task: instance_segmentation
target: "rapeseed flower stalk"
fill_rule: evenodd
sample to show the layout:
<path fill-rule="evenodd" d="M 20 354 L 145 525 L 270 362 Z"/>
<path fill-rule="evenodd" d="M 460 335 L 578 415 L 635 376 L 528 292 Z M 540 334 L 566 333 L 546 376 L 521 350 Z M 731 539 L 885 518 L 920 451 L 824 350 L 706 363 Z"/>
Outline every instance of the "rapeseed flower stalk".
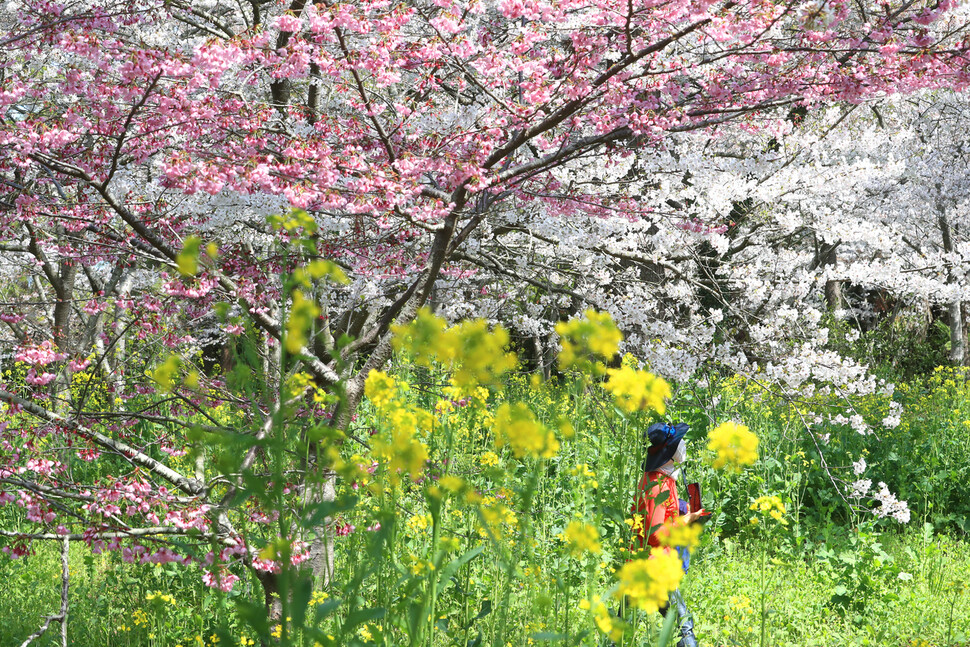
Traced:
<path fill-rule="evenodd" d="M 560 337 L 562 348 L 558 358 L 561 370 L 574 370 L 590 375 L 602 375 L 605 371 L 604 361 L 608 361 L 614 357 L 619 350 L 619 345 L 623 338 L 622 334 L 616 326 L 608 312 L 600 313 L 590 309 L 585 312 L 583 318 L 576 318 L 556 324 L 555 330 Z"/>
<path fill-rule="evenodd" d="M 317 259 L 302 267 L 297 268 L 293 274 L 294 281 L 307 288 L 312 287 L 312 281 L 326 277 L 341 285 L 345 285 L 350 282 L 348 278 L 341 268 L 332 261 L 324 259 Z"/>
<path fill-rule="evenodd" d="M 309 391 L 315 404 L 334 404 L 338 399 L 336 395 L 328 393 L 318 386 L 317 386 L 313 376 L 305 372 L 298 372 L 290 376 L 286 381 L 286 387 L 289 397 L 293 398 L 301 396 Z"/>
<path fill-rule="evenodd" d="M 317 224 L 311 215 L 304 210 L 296 208 L 291 210 L 287 215 L 272 215 L 266 218 L 268 223 L 275 231 L 284 230 L 291 233 L 301 229 L 307 234 L 311 234 L 317 231 Z"/>
<path fill-rule="evenodd" d="M 759 517 L 767 519 L 772 519 L 781 525 L 787 525 L 787 521 L 784 517 L 786 510 L 779 496 L 775 495 L 758 497 L 748 508 L 756 513 L 750 519 L 750 524 L 755 525 L 760 522 Z"/>
<path fill-rule="evenodd" d="M 176 604 L 175 599 L 172 595 L 168 594 L 164 594 L 160 592 L 156 591 L 155 592 L 147 593 L 145 597 L 146 597 L 146 601 L 150 602 L 156 600 L 162 603 L 170 604 L 174 606 Z"/>
<path fill-rule="evenodd" d="M 383 433 L 375 437 L 372 446 L 372 453 L 387 466 L 392 484 L 397 485 L 403 472 L 409 474 L 414 481 L 420 478 L 429 456 L 427 446 L 416 437 L 419 432 L 432 430 L 436 420 L 430 412 L 401 401 L 400 393 L 406 389 L 406 383 L 399 383 L 382 372 L 371 370 L 365 383 L 365 394 L 380 412 L 384 428 Z"/>
<path fill-rule="evenodd" d="M 482 526 L 479 530 L 479 536 L 483 538 L 491 537 L 496 540 L 502 539 L 505 535 L 506 528 L 513 530 L 517 527 L 518 521 L 513 511 L 503 504 L 498 502 L 494 497 L 486 497 L 481 502 L 478 512 L 481 516 Z"/>
<path fill-rule="evenodd" d="M 593 489 L 598 488 L 599 484 L 595 477 L 596 477 L 596 473 L 589 468 L 588 464 L 583 463 L 570 470 L 570 474 L 574 476 L 584 477 L 585 481 L 582 481 L 582 487 L 589 487 Z"/>
<path fill-rule="evenodd" d="M 432 518 L 430 514 L 418 514 L 410 517 L 405 524 L 407 529 L 411 534 L 420 535 L 424 533 L 432 524 Z"/>
<path fill-rule="evenodd" d="M 198 273 L 198 262 L 202 240 L 197 236 L 192 235 L 185 239 L 182 251 L 176 256 L 176 264 L 179 274 L 183 277 L 191 277 Z"/>
<path fill-rule="evenodd" d="M 404 351 L 411 355 L 414 362 L 420 366 L 431 367 L 435 360 L 444 363 L 451 358 L 443 357 L 439 350 L 439 342 L 447 327 L 447 323 L 444 319 L 433 314 L 429 308 L 423 307 L 417 313 L 413 321 L 405 325 L 392 325 L 391 330 L 393 334 L 392 343 L 396 351 Z"/>
<path fill-rule="evenodd" d="M 466 482 L 460 477 L 452 475 L 445 475 L 440 478 L 438 482 L 440 486 L 449 492 L 454 493 L 460 493 L 466 486 Z"/>
<path fill-rule="evenodd" d="M 617 573 L 618 585 L 615 595 L 619 598 L 627 597 L 631 605 L 648 613 L 654 613 L 667 604 L 670 593 L 678 588 L 684 574 L 680 558 L 676 552 L 665 548 L 653 548 L 648 558 L 634 559 L 624 564 Z"/>
<path fill-rule="evenodd" d="M 392 429 L 390 442 L 382 438 L 377 438 L 373 443 L 373 452 L 375 456 L 383 460 L 388 469 L 392 484 L 397 485 L 400 480 L 400 475 L 406 473 L 415 481 L 420 478 L 429 457 L 427 446 L 422 442 L 413 438 L 413 432 L 405 428 L 396 427 Z"/>
<path fill-rule="evenodd" d="M 625 365 L 618 369 L 607 369 L 609 378 L 604 385 L 605 389 L 613 394 L 617 407 L 627 413 L 633 413 L 637 411 L 656 410 L 662 416 L 665 412 L 665 400 L 671 396 L 671 390 L 669 384 L 663 379 L 648 372 L 636 369 L 630 366 Z"/>
<path fill-rule="evenodd" d="M 643 515 L 636 515 L 632 517 L 625 519 L 624 522 L 631 530 L 634 534 L 638 534 L 643 528 L 644 524 L 644 519 Z"/>
<path fill-rule="evenodd" d="M 181 358 L 174 354 L 168 356 L 164 363 L 157 366 L 151 374 L 152 379 L 159 385 L 159 390 L 163 392 L 167 392 L 172 390 L 176 378 L 182 366 L 182 362 Z"/>
<path fill-rule="evenodd" d="M 371 370 L 365 381 L 365 395 L 378 410 L 384 410 L 397 400 L 399 393 L 399 389 L 398 382 L 392 377 L 381 371 Z"/>
<path fill-rule="evenodd" d="M 727 467 L 734 470 L 739 470 L 743 466 L 753 464 L 757 459 L 758 438 L 744 425 L 730 421 L 720 424 L 708 433 L 708 448 L 717 454 L 713 464 L 715 468 Z"/>
<path fill-rule="evenodd" d="M 593 616 L 594 621 L 598 630 L 605 635 L 609 636 L 610 640 L 615 642 L 620 640 L 626 627 L 626 623 L 622 619 L 612 615 L 604 603 L 600 600 L 591 601 L 584 599 L 579 602 L 578 607 L 582 610 L 589 611 Z"/>
<path fill-rule="evenodd" d="M 292 302 L 286 326 L 285 347 L 290 354 L 298 354 L 308 342 L 307 332 L 315 319 L 319 316 L 320 310 L 314 301 L 305 298 L 301 290 L 295 290 L 292 295 Z"/>
<path fill-rule="evenodd" d="M 508 371 L 517 367 L 517 358 L 515 354 L 505 350 L 509 343 L 509 333 L 500 325 L 489 331 L 487 322 L 481 318 L 462 322 L 448 329 L 441 339 L 441 349 L 446 355 L 451 357 L 450 366 L 455 372 L 451 380 L 453 386 L 461 391 L 463 395 L 468 395 L 481 385 L 501 385 L 501 379 Z"/>
<path fill-rule="evenodd" d="M 586 553 L 599 554 L 602 552 L 600 541 L 600 534 L 596 527 L 577 520 L 572 520 L 567 526 L 560 536 L 566 543 L 568 549 L 572 555 L 578 559 Z"/>
<path fill-rule="evenodd" d="M 526 456 L 549 458 L 555 456 L 559 449 L 560 445 L 553 432 L 539 422 L 526 404 L 520 402 L 511 405 L 507 403 L 503 404 L 496 410 L 492 427 L 498 447 L 510 446 L 514 455 L 518 458 Z"/>
<path fill-rule="evenodd" d="M 461 546 L 461 542 L 459 538 L 452 536 L 442 537 L 439 543 L 442 549 L 447 552 L 455 552 L 459 550 Z"/>

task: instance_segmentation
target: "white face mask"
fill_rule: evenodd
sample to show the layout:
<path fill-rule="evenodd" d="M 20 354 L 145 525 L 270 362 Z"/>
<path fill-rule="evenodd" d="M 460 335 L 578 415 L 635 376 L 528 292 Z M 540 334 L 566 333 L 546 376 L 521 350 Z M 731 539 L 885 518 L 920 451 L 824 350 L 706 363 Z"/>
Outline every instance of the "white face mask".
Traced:
<path fill-rule="evenodd" d="M 683 439 L 681 439 L 671 459 L 675 463 L 679 464 L 685 462 L 686 458 L 686 445 Z"/>

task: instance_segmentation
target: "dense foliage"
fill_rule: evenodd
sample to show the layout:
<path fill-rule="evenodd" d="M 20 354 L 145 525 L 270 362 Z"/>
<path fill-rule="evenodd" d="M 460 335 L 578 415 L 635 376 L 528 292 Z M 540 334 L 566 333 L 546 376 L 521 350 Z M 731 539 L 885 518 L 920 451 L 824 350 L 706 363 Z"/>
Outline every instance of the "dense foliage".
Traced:
<path fill-rule="evenodd" d="M 431 412 L 441 423 L 426 439 L 429 463 L 419 483 L 402 473 L 393 488 L 390 473 L 374 470 L 370 451 L 358 444 L 347 447 L 347 457 L 364 467 L 358 479 L 340 485 L 332 511 L 338 560 L 328 589 L 309 593 L 305 618 L 291 605 L 289 628 L 316 627 L 339 644 L 404 644 L 418 628 L 408 622 L 433 594 L 435 622 L 423 628 L 425 640 L 444 645 L 471 641 L 537 644 L 566 634 L 592 641 L 599 635 L 617 569 L 629 559 L 629 511 L 644 449 L 641 432 L 650 415 L 628 419 L 598 382 L 572 381 L 538 383 L 528 375 L 512 375 L 500 390 L 477 387 L 466 399 L 454 399 L 446 374 L 401 357 L 392 364 L 387 383 L 411 385 L 396 405 Z M 967 524 L 961 484 L 950 472 L 966 468 L 964 372 L 942 369 L 926 379 L 899 385 L 898 397 L 904 405 L 898 435 L 880 440 L 829 426 L 823 456 L 847 492 L 856 477 L 852 464 L 864 456 L 870 478 L 884 480 L 912 503 L 912 530 L 900 535 L 898 522 L 876 516 L 882 505 L 869 499 L 844 501 L 822 470 L 788 403 L 773 398 L 756 383 L 733 380 L 701 390 L 682 388 L 674 390 L 665 415 L 690 422 L 687 476 L 700 482 L 706 504 L 716 512 L 695 548 L 690 571 L 681 583 L 705 643 L 759 644 L 763 623 L 771 644 L 864 644 L 897 645 L 944 644 L 949 627 L 953 639 L 965 641 L 970 599 L 960 592 L 970 552 L 949 533 Z M 228 594 L 201 587 L 197 573 L 175 565 L 125 564 L 117 553 L 92 554 L 86 548 L 72 552 L 73 634 L 82 645 L 137 645 L 244 644 L 259 637 L 249 622 L 263 595 L 257 578 L 231 566 L 241 576 Z M 516 458 L 514 446 L 496 447 L 489 420 L 502 402 L 525 402 L 561 445 L 549 459 Z M 41 549 L 3 567 L 22 592 L 12 597 L 43 613 L 56 606 L 58 562 L 53 552 Z M 759 436 L 760 461 L 739 473 L 714 468 L 719 454 L 707 444 L 708 431 L 731 418 L 749 423 Z M 368 400 L 354 424 L 375 452 L 389 416 Z M 37 623 L 0 606 L 0 619 L 20 637 L 31 632 Z M 659 616 L 631 616 L 639 639 L 659 630 Z M 883 415 L 886 402 L 873 402 L 867 415 Z M 282 626 L 269 625 L 266 631 L 282 635 Z M 946 621 L 953 603 L 956 623 Z"/>

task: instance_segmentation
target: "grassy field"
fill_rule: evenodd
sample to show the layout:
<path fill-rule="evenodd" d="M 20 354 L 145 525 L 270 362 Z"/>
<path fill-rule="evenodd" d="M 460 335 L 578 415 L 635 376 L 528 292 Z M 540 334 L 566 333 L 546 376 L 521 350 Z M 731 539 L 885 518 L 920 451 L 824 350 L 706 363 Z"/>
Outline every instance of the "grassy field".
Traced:
<path fill-rule="evenodd" d="M 856 572 L 837 567 L 823 548 L 823 558 L 794 559 L 724 539 L 704 545 L 695 555 L 682 590 L 696 622 L 696 633 L 702 645 L 848 646 L 935 647 L 970 645 L 970 592 L 959 588 L 970 572 L 970 544 L 953 538 L 912 533 L 879 538 L 891 562 L 888 570 L 874 563 L 860 564 Z M 231 601 L 215 596 L 183 571 L 175 573 L 162 568 L 112 564 L 109 558 L 91 555 L 83 546 L 76 546 L 70 559 L 73 583 L 69 629 L 70 644 L 77 647 L 160 646 L 226 644 L 212 639 L 217 626 L 235 626 Z M 59 555 L 56 546 L 46 545 L 26 561 L 4 561 L 0 567 L 6 594 L 0 598 L 0 634 L 3 645 L 17 645 L 38 627 L 44 615 L 54 612 L 59 604 Z M 513 599 L 513 621 L 540 630 L 557 614 L 538 594 L 525 584 Z M 831 601 L 839 586 L 855 585 L 854 607 L 846 608 Z M 59 645 L 56 630 L 35 645 Z M 847 558 L 858 553 L 848 543 L 842 547 Z M 521 633 L 519 644 L 537 643 Z M 868 586 L 857 579 L 871 574 Z M 658 625 L 660 616 L 645 619 Z M 249 635 L 241 630 L 234 633 L 240 638 Z M 449 644 L 441 635 L 439 645 Z M 598 644 L 592 637 L 585 644 Z"/>
<path fill-rule="evenodd" d="M 787 559 L 768 556 L 762 585 L 760 551 L 726 545 L 723 550 L 696 560 L 683 590 L 695 617 L 698 636 L 702 645 L 735 645 L 820 646 L 875 645 L 916 647 L 966 645 L 970 639 L 970 596 L 964 588 L 970 566 L 970 544 L 947 537 L 930 537 L 912 533 L 902 536 L 881 536 L 887 554 L 894 562 L 888 570 L 874 561 L 834 568 L 830 559 Z M 852 588 L 853 598 L 849 608 L 832 602 L 840 587 Z M 856 558 L 854 547 L 845 544 L 843 557 L 850 561 Z M 869 583 L 861 581 L 867 574 L 873 577 Z M 766 635 L 762 644 L 762 618 Z"/>
<path fill-rule="evenodd" d="M 633 612 L 621 623 L 610 612 L 626 594 L 619 572 L 631 559 L 631 506 L 645 451 L 643 431 L 657 414 L 621 411 L 596 383 L 581 380 L 544 382 L 531 375 L 510 375 L 500 389 L 479 387 L 457 393 L 444 376 L 406 363 L 381 380 L 383 391 L 362 406 L 353 429 L 385 452 L 370 454 L 347 442 L 341 460 L 355 469 L 338 483 L 336 499 L 325 512 L 339 532 L 335 577 L 326 587 L 291 598 L 293 619 L 258 617 L 263 594 L 252 573 L 234 566 L 241 579 L 228 595 L 202 585 L 198 567 L 123 564 L 120 554 L 92 555 L 84 545 L 72 546 L 70 645 L 176 647 L 264 643 L 306 646 L 521 647 L 544 644 L 600 646 L 614 639 L 620 647 L 658 644 L 660 616 Z M 665 418 L 690 422 L 688 461 L 690 479 L 699 482 L 713 516 L 694 550 L 692 568 L 681 585 L 702 645 L 884 645 L 888 647 L 965 647 L 970 639 L 970 547 L 966 535 L 970 506 L 963 490 L 970 473 L 967 409 L 970 391 L 965 371 L 942 370 L 888 392 L 857 397 L 851 409 L 876 428 L 902 399 L 900 424 L 864 435 L 836 418 L 846 401 L 818 394 L 812 403 L 776 401 L 756 383 L 733 378 L 672 393 Z M 19 560 L 1 559 L 0 645 L 19 644 L 58 608 L 60 562 L 56 546 L 37 544 L 35 553 Z M 761 439 L 758 455 L 739 469 L 724 469 L 708 432 L 735 420 Z M 865 475 L 908 501 L 908 524 L 880 516 L 873 498 L 843 498 L 865 462 Z M 16 507 L 2 510 L 4 527 L 19 527 Z M 810 404 L 821 422 L 805 426 L 805 410 Z M 394 471 L 405 449 L 415 461 Z M 56 631 L 34 644 L 57 645 Z M 533 440 L 532 450 L 519 452 L 522 439 Z"/>

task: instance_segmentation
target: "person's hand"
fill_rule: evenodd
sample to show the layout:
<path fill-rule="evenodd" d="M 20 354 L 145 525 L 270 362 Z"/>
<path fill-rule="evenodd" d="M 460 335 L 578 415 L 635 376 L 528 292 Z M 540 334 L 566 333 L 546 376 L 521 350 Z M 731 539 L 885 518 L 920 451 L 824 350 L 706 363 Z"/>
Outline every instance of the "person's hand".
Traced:
<path fill-rule="evenodd" d="M 693 523 L 699 520 L 708 513 L 702 508 L 701 510 L 687 513 L 681 516 L 685 522 L 689 524 Z"/>

